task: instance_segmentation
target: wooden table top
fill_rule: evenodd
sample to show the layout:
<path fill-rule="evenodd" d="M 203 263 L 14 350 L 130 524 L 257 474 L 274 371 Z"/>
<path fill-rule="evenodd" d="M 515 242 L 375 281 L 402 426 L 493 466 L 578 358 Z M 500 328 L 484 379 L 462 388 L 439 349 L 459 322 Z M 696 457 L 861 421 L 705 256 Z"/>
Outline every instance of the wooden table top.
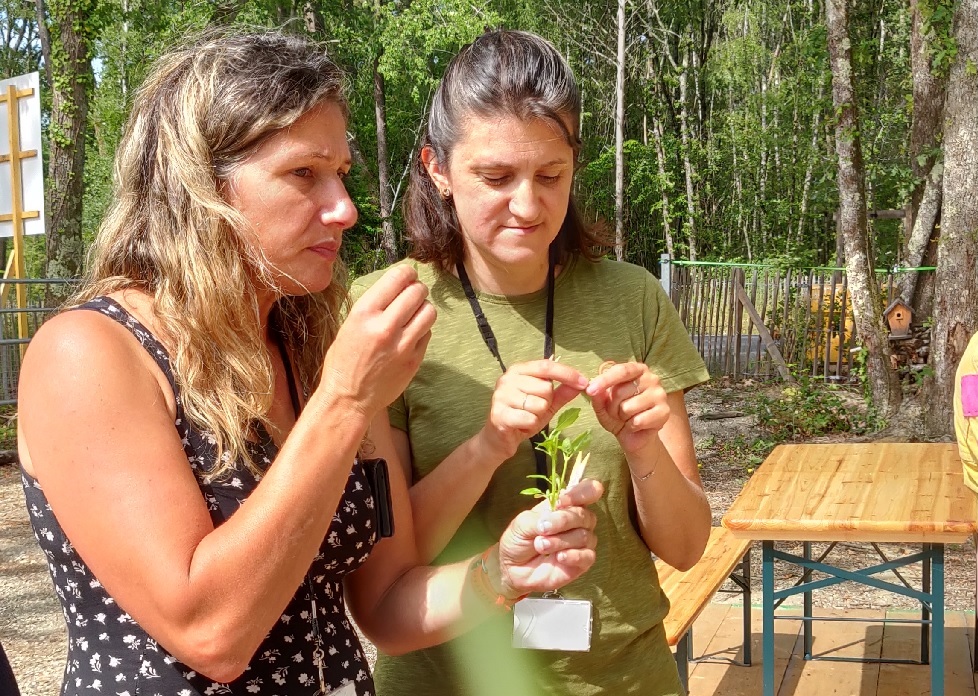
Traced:
<path fill-rule="evenodd" d="M 978 529 L 978 496 L 966 488 L 955 443 L 886 443 L 784 445 L 776 448 L 755 472 L 721 522 L 738 537 L 762 540 L 916 542 L 962 543 Z"/>

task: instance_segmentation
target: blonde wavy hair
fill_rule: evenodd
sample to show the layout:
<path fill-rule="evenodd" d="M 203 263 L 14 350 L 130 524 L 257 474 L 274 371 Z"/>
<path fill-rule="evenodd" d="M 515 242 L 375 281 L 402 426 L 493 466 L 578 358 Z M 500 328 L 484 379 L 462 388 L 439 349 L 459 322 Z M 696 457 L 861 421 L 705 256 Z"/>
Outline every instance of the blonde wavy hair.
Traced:
<path fill-rule="evenodd" d="M 256 257 L 240 235 L 250 229 L 241 215 L 221 196 L 221 188 L 232 179 L 240 165 L 270 137 L 319 104 L 333 102 L 346 109 L 343 75 L 321 46 L 308 39 L 278 31 L 235 33 L 224 30 L 207 34 L 159 59 L 138 92 L 115 158 L 113 201 L 91 249 L 87 281 L 69 303 L 73 306 L 122 289 L 137 288 L 151 295 L 162 338 L 167 345 L 187 418 L 216 439 L 216 464 L 207 474 L 212 481 L 242 463 L 254 472 L 260 471 L 245 446 L 259 422 L 267 426 L 273 393 L 273 372 L 261 334 L 256 287 L 278 287 L 264 259 Z M 346 270 L 338 260 L 330 285 L 324 291 L 297 296 L 280 295 L 269 319 L 279 329 L 294 362 L 299 386 L 308 394 L 318 382 L 325 351 L 335 337 L 346 297 Z"/>

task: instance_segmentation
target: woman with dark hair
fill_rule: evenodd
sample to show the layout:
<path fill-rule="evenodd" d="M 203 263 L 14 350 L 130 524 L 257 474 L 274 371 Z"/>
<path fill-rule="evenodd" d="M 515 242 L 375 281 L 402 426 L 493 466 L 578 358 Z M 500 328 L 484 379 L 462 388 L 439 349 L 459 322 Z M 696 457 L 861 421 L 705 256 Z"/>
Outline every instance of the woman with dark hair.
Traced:
<path fill-rule="evenodd" d="M 379 648 L 394 653 L 425 647 L 463 632 L 492 613 L 496 597 L 564 585 L 594 563 L 593 514 L 581 507 L 600 497 L 601 485 L 586 482 L 567 493 L 560 509 L 523 512 L 501 532 L 490 559 L 479 555 L 439 568 L 421 567 L 416 549 L 407 487 L 399 468 L 386 477 L 381 463 L 358 456 L 393 456 L 385 407 L 403 391 L 424 355 L 435 313 L 414 270 L 401 267 L 383 275 L 338 324 L 346 295 L 338 249 L 357 213 L 343 183 L 351 166 L 342 75 L 319 44 L 278 32 L 240 34 L 214 33 L 161 57 L 141 88 L 116 157 L 114 202 L 95 243 L 90 275 L 71 307 L 46 323 L 30 343 L 19 382 L 18 446 L 29 513 L 68 623 L 68 654 L 61 696 L 92 694 L 367 696 L 375 692 L 368 665 L 346 610 Z"/>
<path fill-rule="evenodd" d="M 508 518 L 530 504 L 520 493 L 539 465 L 531 441 L 572 400 L 583 413 L 568 435 L 592 431 L 587 475 L 602 481 L 608 495 L 595 507 L 602 550 L 593 569 L 562 591 L 563 598 L 590 602 L 591 642 L 587 652 L 513 650 L 511 643 L 565 644 L 570 636 L 527 636 L 527 624 L 506 613 L 450 644 L 394 658 L 381 655 L 375 672 L 381 696 L 461 694 L 676 694 L 682 691 L 661 622 L 669 609 L 657 581 L 652 552 L 679 569 L 696 563 L 708 539 L 712 516 L 698 474 L 683 392 L 709 377 L 660 283 L 643 268 L 599 258 L 599 240 L 583 225 L 570 194 L 580 146 L 580 97 L 571 70 L 552 45 L 532 33 L 491 30 L 466 47 L 452 60 L 434 96 L 424 141 L 410 181 L 405 211 L 412 256 L 400 265 L 416 269 L 438 311 L 428 349 L 416 376 L 389 411 L 399 457 L 409 478 L 418 546 L 424 558 L 447 564 L 488 547 Z M 547 606 L 536 602 L 513 613 L 540 617 Z M 376 273 L 353 284 L 360 292 L 378 279 Z"/>

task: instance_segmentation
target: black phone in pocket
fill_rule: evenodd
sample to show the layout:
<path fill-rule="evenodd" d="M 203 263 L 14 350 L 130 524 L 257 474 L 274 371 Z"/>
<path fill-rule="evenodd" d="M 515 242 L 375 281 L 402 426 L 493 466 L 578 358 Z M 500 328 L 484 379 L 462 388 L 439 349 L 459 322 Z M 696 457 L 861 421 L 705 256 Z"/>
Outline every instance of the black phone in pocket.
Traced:
<path fill-rule="evenodd" d="M 378 538 L 385 538 L 394 536 L 394 519 L 390 488 L 388 468 L 386 460 L 382 458 L 371 458 L 361 460 L 374 500 L 374 506 L 375 528 L 378 534 Z"/>

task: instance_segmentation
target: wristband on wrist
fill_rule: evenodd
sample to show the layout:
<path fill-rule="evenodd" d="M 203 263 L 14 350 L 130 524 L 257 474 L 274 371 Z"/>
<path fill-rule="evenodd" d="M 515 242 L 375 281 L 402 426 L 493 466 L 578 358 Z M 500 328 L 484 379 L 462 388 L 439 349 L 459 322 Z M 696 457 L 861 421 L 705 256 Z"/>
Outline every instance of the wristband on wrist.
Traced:
<path fill-rule="evenodd" d="M 487 561 L 491 551 L 492 546 L 479 557 L 473 559 L 470 565 L 469 574 L 473 588 L 479 596 L 510 612 L 513 606 L 528 595 L 521 595 L 513 600 L 495 591 L 490 582 Z"/>

